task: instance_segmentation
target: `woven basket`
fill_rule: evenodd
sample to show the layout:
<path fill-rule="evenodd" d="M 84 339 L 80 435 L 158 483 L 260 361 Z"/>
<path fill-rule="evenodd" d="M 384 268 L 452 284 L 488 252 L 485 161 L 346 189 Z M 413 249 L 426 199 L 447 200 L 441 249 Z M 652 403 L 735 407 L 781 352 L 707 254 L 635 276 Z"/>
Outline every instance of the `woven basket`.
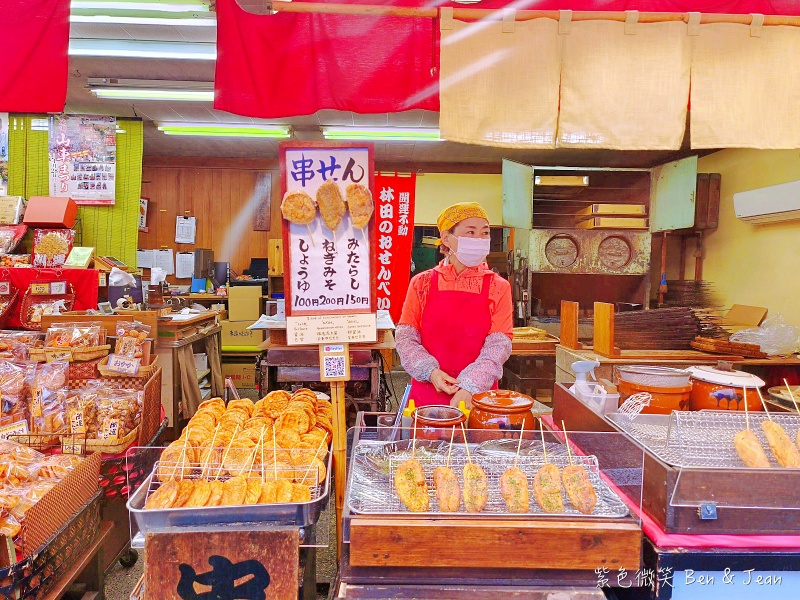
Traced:
<path fill-rule="evenodd" d="M 21 301 L 20 314 L 19 318 L 21 324 L 24 329 L 42 331 L 41 322 L 29 322 L 27 315 L 35 299 L 46 299 L 55 301 L 60 300 L 64 300 L 65 306 L 65 312 L 71 311 L 75 301 L 74 287 L 68 282 L 69 292 L 66 294 L 57 295 L 35 296 L 31 294 L 30 286 L 25 292 Z"/>
<path fill-rule="evenodd" d="M 152 354 L 150 358 L 151 362 L 146 365 L 140 365 L 139 369 L 136 375 L 126 375 L 108 370 L 107 366 L 109 358 L 107 357 L 98 364 L 98 369 L 103 377 L 141 378 L 149 378 L 155 371 L 158 367 L 158 355 Z"/>
<path fill-rule="evenodd" d="M 86 362 L 107 357 L 110 351 L 111 345 L 76 348 L 70 348 L 71 352 L 71 362 Z M 46 350 L 60 350 L 55 348 L 36 348 L 30 350 L 30 360 L 37 362 L 46 362 Z"/>
<path fill-rule="evenodd" d="M 15 565 L 0 570 L 0 600 L 37 600 L 44 597 L 50 589 L 59 581 L 85 549 L 97 537 L 100 526 L 100 491 L 96 491 L 93 496 L 36 551 Z"/>
<path fill-rule="evenodd" d="M 130 452 L 118 457 L 104 458 L 101 466 L 100 479 L 100 487 L 103 495 L 101 500 L 103 504 L 113 501 L 126 501 L 129 496 L 137 490 L 153 469 L 159 454 L 151 449 L 160 445 L 160 440 L 168 424 L 168 420 L 165 418 L 154 436 L 141 448 L 131 448 Z"/>
<path fill-rule="evenodd" d="M 86 452 L 98 452 L 106 454 L 118 454 L 126 450 L 138 439 L 139 433 L 138 425 L 123 438 L 113 443 L 110 443 L 104 440 L 86 438 Z"/>

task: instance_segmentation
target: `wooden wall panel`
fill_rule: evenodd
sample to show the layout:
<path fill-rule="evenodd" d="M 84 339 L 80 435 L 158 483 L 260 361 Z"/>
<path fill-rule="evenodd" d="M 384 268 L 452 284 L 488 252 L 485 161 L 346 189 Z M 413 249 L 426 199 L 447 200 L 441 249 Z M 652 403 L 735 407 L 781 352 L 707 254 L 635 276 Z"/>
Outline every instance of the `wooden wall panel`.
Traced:
<path fill-rule="evenodd" d="M 281 238 L 279 170 L 264 170 L 265 165 L 257 163 L 244 163 L 240 169 L 228 164 L 218 167 L 208 163 L 197 163 L 197 167 L 180 161 L 173 167 L 168 161 L 146 164 L 143 169 L 142 196 L 150 199 L 148 214 L 148 233 L 139 233 L 139 249 L 171 248 L 177 252 L 188 252 L 198 248 L 212 248 L 217 261 L 229 260 L 232 270 L 240 273 L 249 266 L 251 257 L 266 257 L 269 238 Z M 271 175 L 271 198 L 270 231 L 253 231 L 253 211 L 259 200 L 253 196 L 258 184 L 266 174 Z M 196 244 L 176 244 L 174 240 L 176 216 L 195 216 L 197 220 Z M 189 279 L 178 280 L 170 276 L 170 282 L 185 285 L 190 283 Z"/>

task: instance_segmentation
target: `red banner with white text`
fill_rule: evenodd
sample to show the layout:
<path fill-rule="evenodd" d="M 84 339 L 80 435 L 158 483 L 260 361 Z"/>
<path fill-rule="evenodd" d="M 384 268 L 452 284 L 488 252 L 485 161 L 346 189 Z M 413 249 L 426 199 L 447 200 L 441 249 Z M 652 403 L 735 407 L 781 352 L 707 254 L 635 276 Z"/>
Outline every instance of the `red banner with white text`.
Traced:
<path fill-rule="evenodd" d="M 376 205 L 377 241 L 377 308 L 388 310 L 395 324 L 399 321 L 410 278 L 411 258 L 414 230 L 415 185 L 416 175 L 378 174 L 375 178 L 374 192 Z"/>

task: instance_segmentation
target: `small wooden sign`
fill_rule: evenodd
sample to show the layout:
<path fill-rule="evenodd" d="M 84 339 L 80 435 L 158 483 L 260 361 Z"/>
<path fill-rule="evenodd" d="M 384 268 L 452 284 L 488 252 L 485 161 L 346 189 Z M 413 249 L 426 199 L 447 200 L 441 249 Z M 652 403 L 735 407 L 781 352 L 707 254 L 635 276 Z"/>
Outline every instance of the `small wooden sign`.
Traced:
<path fill-rule="evenodd" d="M 127 375 L 137 375 L 140 365 L 141 359 L 115 354 L 110 354 L 106 368 L 109 371 Z"/>
<path fill-rule="evenodd" d="M 4 282 L 0 282 L 0 295 L 10 295 L 11 291 L 11 287 L 10 282 L 6 281 Z"/>
<path fill-rule="evenodd" d="M 319 348 L 320 350 L 320 381 L 350 381 L 350 363 L 349 344 L 321 344 Z"/>
<path fill-rule="evenodd" d="M 212 598 L 282 600 L 297 597 L 299 576 L 299 537 L 296 529 L 260 531 L 201 531 L 181 533 L 159 533 L 147 535 L 145 539 L 145 600 L 186 600 L 200 598 Z"/>
<path fill-rule="evenodd" d="M 377 337 L 377 327 L 376 314 L 372 313 L 363 314 L 329 315 L 331 316 L 312 315 L 300 317 L 287 316 L 287 345 L 310 345 L 356 343 L 364 343 L 375 342 Z"/>
<path fill-rule="evenodd" d="M 61 442 L 61 450 L 62 454 L 66 454 L 83 455 L 85 452 L 85 441 L 84 439 L 71 436 L 63 436 Z"/>
<path fill-rule="evenodd" d="M 39 283 L 31 283 L 30 288 L 30 293 L 33 295 L 50 295 L 51 283 Z"/>
<path fill-rule="evenodd" d="M 51 349 L 47 348 L 49 349 L 45 349 L 45 358 L 48 363 L 61 361 L 72 362 L 72 349 Z"/>

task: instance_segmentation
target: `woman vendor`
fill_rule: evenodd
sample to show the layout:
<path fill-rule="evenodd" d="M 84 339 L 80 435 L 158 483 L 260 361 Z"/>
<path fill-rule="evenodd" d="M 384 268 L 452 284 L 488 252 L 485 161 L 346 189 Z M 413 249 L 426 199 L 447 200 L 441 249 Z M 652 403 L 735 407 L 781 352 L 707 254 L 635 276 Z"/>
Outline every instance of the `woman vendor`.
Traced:
<path fill-rule="evenodd" d="M 510 355 L 513 324 L 511 287 L 507 280 L 489 269 L 485 261 L 490 249 L 490 231 L 487 213 L 478 203 L 468 202 L 447 207 L 437 218 L 441 248 L 445 258 L 436 267 L 415 276 L 411 281 L 396 334 L 396 346 L 403 367 L 412 377 L 411 399 L 419 406 L 438 404 L 457 406 L 462 400 L 470 407 L 472 395 L 494 389 L 503 372 L 503 365 Z"/>

